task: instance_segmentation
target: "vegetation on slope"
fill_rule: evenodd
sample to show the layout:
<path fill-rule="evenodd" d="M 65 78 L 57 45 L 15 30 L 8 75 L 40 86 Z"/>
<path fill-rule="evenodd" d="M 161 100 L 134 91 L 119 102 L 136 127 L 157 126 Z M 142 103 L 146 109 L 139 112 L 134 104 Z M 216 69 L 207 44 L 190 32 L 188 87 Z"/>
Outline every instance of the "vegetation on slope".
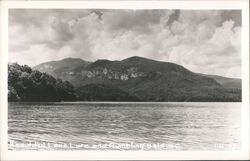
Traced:
<path fill-rule="evenodd" d="M 27 66 L 21 66 L 17 64 L 13 64 L 9 65 L 9 101 L 70 101 L 74 100 L 85 101 L 177 101 L 202 102 L 241 101 L 241 80 L 236 81 L 230 78 L 225 78 L 216 76 L 210 76 L 194 73 L 179 65 L 173 63 L 156 61 L 140 57 L 131 57 L 121 61 L 99 60 L 92 63 L 84 61 L 80 59 L 67 58 L 60 61 L 54 61 L 40 64 L 32 69 Z M 75 87 L 70 84 L 71 82 Z M 51 77 L 50 73 L 53 73 Z"/>
<path fill-rule="evenodd" d="M 82 87 L 77 88 L 76 91 L 76 92 L 78 96 L 78 100 L 85 101 L 139 101 L 141 100 L 137 98 L 128 94 L 128 93 L 116 87 L 114 87 L 102 84 L 90 84 Z"/>
<path fill-rule="evenodd" d="M 23 66 L 16 63 L 12 64 L 8 64 L 8 97 L 9 101 L 72 101 L 76 100 L 76 97 L 74 93 L 74 88 L 70 83 L 66 81 L 62 81 L 61 79 L 56 79 L 53 77 L 45 73 L 42 73 L 38 71 L 34 70 L 34 71 L 29 67 L 26 65 Z"/>

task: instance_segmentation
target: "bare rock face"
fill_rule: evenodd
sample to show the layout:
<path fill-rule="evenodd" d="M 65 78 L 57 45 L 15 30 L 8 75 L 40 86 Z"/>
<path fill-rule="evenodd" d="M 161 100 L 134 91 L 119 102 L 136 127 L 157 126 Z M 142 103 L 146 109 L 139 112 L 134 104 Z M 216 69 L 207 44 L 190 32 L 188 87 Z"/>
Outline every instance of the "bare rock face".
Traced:
<path fill-rule="evenodd" d="M 107 68 L 102 69 L 98 70 L 82 70 L 80 74 L 83 79 L 90 78 L 100 77 L 112 80 L 112 79 L 117 80 L 127 81 L 127 80 L 136 78 L 145 76 L 147 74 L 139 71 L 137 67 L 131 67 L 126 70 L 127 71 L 121 72 L 123 71 L 117 71 Z M 68 72 L 70 73 L 64 73 L 66 74 L 70 74 L 74 72 Z"/>

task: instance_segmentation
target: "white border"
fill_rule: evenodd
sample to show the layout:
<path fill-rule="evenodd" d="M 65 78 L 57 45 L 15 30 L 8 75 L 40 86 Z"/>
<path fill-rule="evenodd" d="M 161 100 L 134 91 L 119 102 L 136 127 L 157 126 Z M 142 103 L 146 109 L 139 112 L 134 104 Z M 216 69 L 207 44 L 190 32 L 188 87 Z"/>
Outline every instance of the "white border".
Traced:
<path fill-rule="evenodd" d="M 175 160 L 196 159 L 225 159 L 223 160 L 232 159 L 249 159 L 249 7 L 249 0 L 239 0 L 199 1 L 195 0 L 191 1 L 187 0 L 185 1 L 1 1 L 1 37 L 0 41 L 1 45 L 0 62 L 0 85 L 1 93 L 0 98 L 1 104 L 0 108 L 1 128 L 1 160 L 78 160 L 82 159 L 91 160 L 151 160 L 156 159 L 160 160 L 167 159 Z M 240 151 L 8 151 L 7 148 L 7 77 L 8 45 L 8 9 L 12 8 L 57 8 L 86 9 L 90 8 L 103 9 L 241 9 L 242 11 L 242 88 L 243 95 L 242 108 L 242 147 Z"/>

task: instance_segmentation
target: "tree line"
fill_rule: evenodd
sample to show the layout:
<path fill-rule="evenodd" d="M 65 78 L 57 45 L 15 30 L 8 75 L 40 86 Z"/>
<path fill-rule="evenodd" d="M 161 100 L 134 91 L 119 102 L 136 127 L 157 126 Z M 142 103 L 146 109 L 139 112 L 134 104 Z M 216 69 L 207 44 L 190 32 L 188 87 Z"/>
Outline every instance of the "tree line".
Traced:
<path fill-rule="evenodd" d="M 8 64 L 8 100 L 11 101 L 72 101 L 76 100 L 76 96 L 75 94 L 73 85 L 69 82 L 67 81 L 63 81 L 60 79 L 56 79 L 50 75 L 34 70 L 32 70 L 29 66 L 25 65 L 20 65 L 16 63 L 11 63 L 13 64 Z"/>

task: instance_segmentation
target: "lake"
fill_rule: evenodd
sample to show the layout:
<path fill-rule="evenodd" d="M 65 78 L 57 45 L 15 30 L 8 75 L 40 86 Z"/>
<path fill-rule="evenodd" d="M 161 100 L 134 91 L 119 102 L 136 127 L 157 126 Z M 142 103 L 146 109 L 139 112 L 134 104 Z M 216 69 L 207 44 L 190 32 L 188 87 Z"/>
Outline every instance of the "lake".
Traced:
<path fill-rule="evenodd" d="M 50 103 L 12 102 L 8 104 L 8 144 L 9 150 L 235 150 L 240 148 L 241 108 L 241 103 L 190 103 L 184 102 L 172 103 L 119 103 L 99 102 L 70 102 Z"/>

